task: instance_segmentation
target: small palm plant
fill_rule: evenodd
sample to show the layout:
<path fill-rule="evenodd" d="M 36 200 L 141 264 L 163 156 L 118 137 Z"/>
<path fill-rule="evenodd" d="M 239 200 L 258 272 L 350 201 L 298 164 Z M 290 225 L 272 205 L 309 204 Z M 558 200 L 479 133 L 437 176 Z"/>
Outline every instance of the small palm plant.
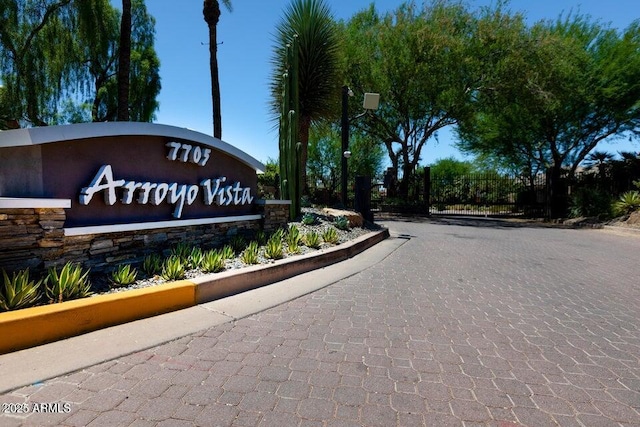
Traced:
<path fill-rule="evenodd" d="M 59 272 L 55 267 L 50 269 L 45 281 L 46 285 L 46 296 L 50 302 L 55 303 L 73 299 L 82 298 L 91 295 L 91 285 L 88 279 L 89 270 L 83 272 L 82 267 L 78 264 L 67 262 Z"/>
<path fill-rule="evenodd" d="M 14 272 L 10 278 L 6 272 L 2 269 L 3 285 L 0 289 L 0 310 L 7 311 L 29 307 L 35 305 L 39 300 L 41 295 L 40 288 L 42 284 L 42 280 L 36 282 L 30 279 L 28 269 Z"/>

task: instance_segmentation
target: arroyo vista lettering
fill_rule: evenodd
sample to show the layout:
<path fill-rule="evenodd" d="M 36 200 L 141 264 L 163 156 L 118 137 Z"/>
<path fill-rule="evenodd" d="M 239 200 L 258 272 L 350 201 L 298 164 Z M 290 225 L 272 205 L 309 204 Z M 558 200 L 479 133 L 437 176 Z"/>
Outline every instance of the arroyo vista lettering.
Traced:
<path fill-rule="evenodd" d="M 107 205 L 114 205 L 117 200 L 116 189 L 121 189 L 121 195 L 120 202 L 124 204 L 132 204 L 137 192 L 137 203 L 142 204 L 150 203 L 156 206 L 164 202 L 174 205 L 173 218 L 181 218 L 184 205 L 191 205 L 197 199 L 201 187 L 203 191 L 203 199 L 205 204 L 223 206 L 252 204 L 251 187 L 241 187 L 240 183 L 236 182 L 232 185 L 223 185 L 228 181 L 225 176 L 213 179 L 205 179 L 198 184 L 158 183 L 129 181 L 122 179 L 114 179 L 111 165 L 103 165 L 95 176 L 88 187 L 83 187 L 78 201 L 83 205 L 88 205 L 96 193 L 104 192 L 104 200 Z"/>

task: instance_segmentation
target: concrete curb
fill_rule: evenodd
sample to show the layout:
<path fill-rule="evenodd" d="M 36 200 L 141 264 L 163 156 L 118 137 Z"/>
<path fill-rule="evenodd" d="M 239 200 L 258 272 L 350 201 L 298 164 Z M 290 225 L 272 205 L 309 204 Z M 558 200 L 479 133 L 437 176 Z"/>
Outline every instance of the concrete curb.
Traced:
<path fill-rule="evenodd" d="M 389 231 L 385 229 L 373 232 L 341 245 L 297 257 L 280 260 L 266 266 L 262 265 L 210 275 L 203 276 L 196 279 L 179 281 L 146 288 L 105 295 L 9 312 L 0 313 L 0 354 L 11 352 L 75 336 L 100 329 L 186 308 L 254 289 L 351 258 L 389 237 Z"/>

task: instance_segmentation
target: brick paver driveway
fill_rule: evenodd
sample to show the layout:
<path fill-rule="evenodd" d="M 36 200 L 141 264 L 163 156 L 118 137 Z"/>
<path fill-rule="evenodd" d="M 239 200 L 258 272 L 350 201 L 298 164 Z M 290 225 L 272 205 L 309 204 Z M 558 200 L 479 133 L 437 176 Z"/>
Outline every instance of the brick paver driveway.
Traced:
<path fill-rule="evenodd" d="M 381 263 L 319 291 L 258 314 L 148 350 L 1 396 L 0 401 L 71 402 L 71 412 L 64 414 L 33 414 L 26 418 L 0 416 L 0 425 L 179 426 L 476 426 L 640 426 L 640 238 L 601 231 L 550 229 L 455 221 L 386 222 L 393 232 L 409 234 L 411 238 Z"/>

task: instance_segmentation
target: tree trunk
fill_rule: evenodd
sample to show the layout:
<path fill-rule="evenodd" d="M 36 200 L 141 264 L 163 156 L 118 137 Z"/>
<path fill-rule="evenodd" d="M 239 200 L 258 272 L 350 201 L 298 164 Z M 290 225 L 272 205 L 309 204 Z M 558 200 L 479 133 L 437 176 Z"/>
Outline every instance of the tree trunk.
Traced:
<path fill-rule="evenodd" d="M 122 0 L 122 13 L 120 33 L 119 62 L 117 78 L 118 84 L 118 110 L 117 117 L 118 121 L 129 121 L 129 95 L 130 73 L 131 39 L 131 0 Z"/>
<path fill-rule="evenodd" d="M 203 11 L 204 19 L 208 25 L 209 35 L 210 68 L 211 80 L 212 111 L 213 131 L 213 136 L 218 139 L 222 139 L 221 110 L 221 98 L 217 55 L 217 26 L 221 13 L 218 0 L 204 0 Z"/>

